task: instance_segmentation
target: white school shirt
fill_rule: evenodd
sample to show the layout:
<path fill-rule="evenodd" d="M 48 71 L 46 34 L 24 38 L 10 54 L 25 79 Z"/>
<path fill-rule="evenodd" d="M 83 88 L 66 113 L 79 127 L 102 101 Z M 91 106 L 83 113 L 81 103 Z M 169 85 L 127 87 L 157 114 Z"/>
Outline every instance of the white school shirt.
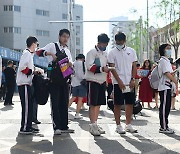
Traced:
<path fill-rule="evenodd" d="M 30 50 L 29 52 L 26 48 L 23 52 L 22 56 L 21 56 L 18 69 L 17 73 L 17 77 L 16 81 L 18 86 L 25 85 L 32 85 L 32 83 L 33 75 L 29 75 L 27 76 L 26 74 L 22 73 L 22 70 L 26 69 L 27 67 L 32 70 L 33 73 L 34 69 L 34 64 L 33 59 L 34 53 L 30 53 Z"/>
<path fill-rule="evenodd" d="M 167 72 L 172 73 L 173 71 L 172 66 L 169 59 L 166 57 L 162 56 L 159 62 L 158 67 L 158 71 L 161 78 L 160 79 L 159 85 L 158 87 L 158 91 L 162 91 L 164 90 L 171 89 L 171 87 L 167 85 L 171 85 L 171 81 L 170 80 L 166 75 L 166 73 L 169 73 Z"/>
<path fill-rule="evenodd" d="M 95 48 L 91 50 L 87 53 L 86 60 L 86 64 L 87 70 L 85 76 L 86 80 L 89 81 L 95 82 L 101 84 L 103 84 L 106 80 L 107 73 L 106 73 L 102 71 L 102 67 L 108 66 L 107 65 L 107 52 L 105 51 L 100 51 L 96 46 Z M 94 73 L 90 71 L 91 68 L 94 64 L 96 58 L 99 58 L 101 66 L 100 71 L 102 72 L 100 73 Z"/>
<path fill-rule="evenodd" d="M 80 60 L 76 60 L 73 65 L 74 75 L 73 74 L 71 83 L 72 87 L 76 87 L 81 85 L 81 82 L 84 78 L 85 80 L 85 74 L 83 70 L 83 62 Z"/>
<path fill-rule="evenodd" d="M 132 77 L 132 64 L 137 61 L 137 56 L 135 50 L 129 47 L 125 46 L 124 48 L 120 50 L 116 47 L 111 50 L 108 55 L 108 63 L 116 64 L 115 65 L 115 69 L 119 77 L 125 85 L 129 85 L 130 82 Z M 114 77 L 113 78 L 113 84 L 118 84 L 118 83 Z"/>
<path fill-rule="evenodd" d="M 56 48 L 54 43 L 50 43 L 48 44 L 44 47 L 40 49 L 45 50 L 44 54 L 45 56 L 45 52 L 50 52 L 54 54 L 58 53 L 56 52 Z M 69 61 L 69 62 L 73 63 L 71 54 L 69 49 L 66 47 L 61 46 L 59 42 L 55 42 L 57 43 L 60 50 L 60 52 L 63 48 L 65 52 L 68 57 Z M 48 60 L 48 63 L 51 63 L 53 60 L 52 56 L 46 56 Z"/>

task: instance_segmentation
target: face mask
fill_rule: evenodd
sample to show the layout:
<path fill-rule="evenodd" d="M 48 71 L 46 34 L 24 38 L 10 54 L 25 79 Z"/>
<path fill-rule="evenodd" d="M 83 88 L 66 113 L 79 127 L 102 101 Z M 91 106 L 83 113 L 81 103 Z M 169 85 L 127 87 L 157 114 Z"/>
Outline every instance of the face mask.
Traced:
<path fill-rule="evenodd" d="M 171 49 L 167 49 L 169 50 L 166 50 L 166 56 L 171 57 L 172 50 Z"/>
<path fill-rule="evenodd" d="M 120 45 L 116 44 L 116 47 L 120 50 L 124 48 L 124 45 Z"/>
<path fill-rule="evenodd" d="M 106 49 L 106 47 L 98 47 L 100 51 L 105 51 Z"/>

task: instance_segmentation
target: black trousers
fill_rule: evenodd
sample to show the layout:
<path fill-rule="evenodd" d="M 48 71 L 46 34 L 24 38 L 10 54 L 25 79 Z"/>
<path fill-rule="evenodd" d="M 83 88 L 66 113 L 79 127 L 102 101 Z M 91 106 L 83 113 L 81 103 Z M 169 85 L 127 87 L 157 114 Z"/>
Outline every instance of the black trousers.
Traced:
<path fill-rule="evenodd" d="M 7 88 L 5 100 L 4 104 L 8 105 L 6 104 L 12 104 L 12 99 L 14 94 L 15 88 L 15 84 L 7 84 L 6 87 Z"/>
<path fill-rule="evenodd" d="M 18 89 L 21 102 L 22 110 L 21 126 L 20 130 L 22 131 L 29 130 L 32 126 L 32 122 L 33 106 L 32 95 L 32 91 L 31 86 L 27 85 L 22 85 L 24 86 L 18 86 Z"/>
<path fill-rule="evenodd" d="M 68 110 L 69 92 L 69 87 L 67 83 L 63 84 L 64 85 L 59 85 L 54 83 L 50 83 L 50 92 L 51 104 L 51 108 L 52 114 L 51 112 L 52 117 L 53 125 L 54 130 L 58 129 L 63 130 L 67 130 L 68 128 Z"/>
<path fill-rule="evenodd" d="M 169 90 L 160 91 L 159 93 L 160 97 L 160 103 L 159 114 L 160 124 L 161 128 L 165 129 L 168 128 L 168 117 L 170 112 L 171 106 L 171 89 L 167 89 Z"/>

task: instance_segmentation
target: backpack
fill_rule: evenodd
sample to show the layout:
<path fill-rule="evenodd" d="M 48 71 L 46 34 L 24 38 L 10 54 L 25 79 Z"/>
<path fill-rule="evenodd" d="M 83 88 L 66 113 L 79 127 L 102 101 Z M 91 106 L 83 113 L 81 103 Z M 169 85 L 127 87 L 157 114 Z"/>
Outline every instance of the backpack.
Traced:
<path fill-rule="evenodd" d="M 37 104 L 41 105 L 45 105 L 48 101 L 49 95 L 49 83 L 48 79 L 43 79 L 45 78 L 41 75 L 34 75 L 33 80 L 33 88 L 34 90 L 33 95 L 35 100 Z"/>
<path fill-rule="evenodd" d="M 160 80 L 161 78 L 159 74 L 158 65 L 152 70 L 150 77 L 149 75 L 149 79 L 150 85 L 152 88 L 153 89 L 157 90 L 159 85 Z"/>
<path fill-rule="evenodd" d="M 64 78 L 59 65 L 58 63 L 59 61 L 68 57 L 65 52 L 64 50 L 64 52 L 60 51 L 60 50 L 57 43 L 53 43 L 55 44 L 56 52 L 57 60 L 52 62 L 52 66 L 51 64 L 52 69 L 50 75 L 50 82 L 62 85 L 68 83 L 66 82 L 70 79 L 71 75 L 68 76 Z"/>

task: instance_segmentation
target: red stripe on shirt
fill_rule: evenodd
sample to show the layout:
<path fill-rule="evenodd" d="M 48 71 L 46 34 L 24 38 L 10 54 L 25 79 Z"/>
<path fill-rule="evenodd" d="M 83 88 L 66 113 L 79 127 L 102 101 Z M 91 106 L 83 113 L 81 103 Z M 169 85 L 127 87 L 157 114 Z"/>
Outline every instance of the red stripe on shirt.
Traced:
<path fill-rule="evenodd" d="M 95 73 L 97 66 L 94 64 L 90 69 L 91 72 Z"/>
<path fill-rule="evenodd" d="M 29 70 L 29 68 L 27 66 L 26 69 L 22 70 L 21 72 L 25 74 L 28 74 Z"/>

